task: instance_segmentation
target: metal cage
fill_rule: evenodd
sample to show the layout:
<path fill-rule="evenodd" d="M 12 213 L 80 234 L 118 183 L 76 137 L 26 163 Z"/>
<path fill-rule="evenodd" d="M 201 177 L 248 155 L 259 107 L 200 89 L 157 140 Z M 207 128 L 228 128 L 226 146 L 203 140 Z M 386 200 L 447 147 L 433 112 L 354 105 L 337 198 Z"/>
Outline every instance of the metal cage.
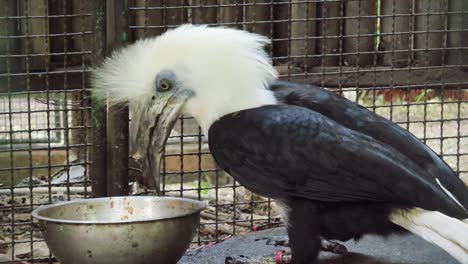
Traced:
<path fill-rule="evenodd" d="M 64 200 L 120 194 L 145 195 L 147 191 L 142 183 L 138 166 L 128 156 L 128 111 L 125 107 L 109 108 L 92 100 L 88 87 L 89 69 L 115 48 L 142 38 L 156 36 L 183 23 L 218 25 L 239 28 L 264 35 L 273 40 L 268 50 L 282 79 L 311 84 L 333 90 L 392 120 L 410 131 L 433 149 L 466 181 L 468 176 L 468 3 L 463 0 L 419 1 L 379 0 L 315 0 L 100 0 L 92 1 L 70 0 L 0 0 L 0 134 L 0 264 L 20 259 L 26 263 L 54 262 L 29 213 L 38 206 Z M 209 200 L 209 208 L 202 213 L 202 221 L 193 246 L 222 241 L 230 236 L 281 224 L 275 205 L 271 200 L 250 193 L 217 167 L 210 154 L 200 129 L 192 117 L 180 117 L 166 147 L 163 165 L 163 194 Z"/>

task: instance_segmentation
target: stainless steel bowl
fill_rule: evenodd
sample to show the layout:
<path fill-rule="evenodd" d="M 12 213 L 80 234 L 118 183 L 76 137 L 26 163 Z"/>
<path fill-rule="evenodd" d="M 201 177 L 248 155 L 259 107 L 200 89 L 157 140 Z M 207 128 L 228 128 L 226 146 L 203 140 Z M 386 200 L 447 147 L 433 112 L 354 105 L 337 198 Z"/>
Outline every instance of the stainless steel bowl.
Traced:
<path fill-rule="evenodd" d="M 200 213 L 207 205 L 203 202 L 181 198 L 144 196 L 146 197 L 120 197 L 87 199 L 61 203 L 39 207 L 32 212 L 32 216 L 37 219 L 46 242 L 53 255 L 63 264 L 84 264 L 88 263 L 99 264 L 160 263 L 165 264 L 176 263 L 187 249 L 194 236 L 200 217 Z"/>

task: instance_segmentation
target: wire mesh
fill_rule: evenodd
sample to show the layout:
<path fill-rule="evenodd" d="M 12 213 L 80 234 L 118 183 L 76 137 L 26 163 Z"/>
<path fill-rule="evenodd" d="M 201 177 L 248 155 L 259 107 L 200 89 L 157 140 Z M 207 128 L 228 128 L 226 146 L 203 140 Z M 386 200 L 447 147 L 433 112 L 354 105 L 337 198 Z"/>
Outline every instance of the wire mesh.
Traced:
<path fill-rule="evenodd" d="M 466 129 L 468 123 L 467 80 L 465 76 L 467 57 L 467 43 L 460 37 L 467 34 L 467 24 L 462 21 L 467 12 L 466 6 L 459 1 L 402 1 L 392 0 L 370 1 L 320 1 L 242 0 L 224 1 L 220 0 L 162 1 L 132 1 L 129 7 L 129 29 L 133 40 L 146 37 L 156 36 L 183 23 L 218 25 L 238 28 L 268 36 L 272 41 L 269 51 L 274 63 L 282 78 L 332 89 L 407 128 L 437 152 L 463 177 L 467 179 L 468 150 Z M 194 120 L 189 117 L 183 117 L 172 136 L 166 150 L 163 172 L 163 189 L 166 195 L 176 195 L 210 200 L 210 207 L 204 214 L 197 242 L 214 242 L 261 227 L 279 223 L 278 212 L 270 200 L 251 194 L 217 168 L 208 152 L 207 144 Z"/>
<path fill-rule="evenodd" d="M 91 130 L 89 119 L 90 110 L 88 93 L 85 82 L 88 71 L 85 66 L 92 61 L 94 29 L 90 10 L 82 1 L 34 0 L 1 0 L 0 23 L 0 160 L 0 263 L 12 263 L 12 260 L 20 260 L 26 263 L 49 262 L 54 261 L 29 213 L 38 206 L 60 201 L 85 198 L 90 195 L 88 172 L 90 162 L 88 152 L 90 145 L 88 140 Z"/>
<path fill-rule="evenodd" d="M 463 179 L 468 180 L 468 81 L 466 72 L 468 61 L 468 7 L 464 0 L 420 1 L 378 0 L 345 1 L 263 0 L 128 0 L 128 12 L 124 18 L 129 26 L 125 30 L 131 42 L 141 38 L 156 36 L 183 23 L 218 25 L 239 28 L 264 35 L 273 40 L 268 50 L 282 79 L 306 83 L 330 89 L 388 118 L 412 132 L 444 158 Z M 1 220 L 0 255 L 29 262 L 54 260 L 44 248 L 42 240 L 28 213 L 37 206 L 62 200 L 77 199 L 91 196 L 89 187 L 91 110 L 86 84 L 88 73 L 86 66 L 93 64 L 102 52 L 101 44 L 104 33 L 97 25 L 105 19 L 97 1 L 33 0 L 0 0 L 0 135 L 0 214 Z M 215 165 L 200 129 L 193 118 L 186 116 L 180 118 L 168 142 L 163 161 L 163 194 L 209 200 L 210 206 L 202 215 L 202 220 L 194 246 L 221 241 L 231 236 L 280 224 L 276 207 L 271 200 L 251 194 Z M 130 173 L 134 195 L 146 192 L 139 179 L 139 169 L 130 159 Z"/>

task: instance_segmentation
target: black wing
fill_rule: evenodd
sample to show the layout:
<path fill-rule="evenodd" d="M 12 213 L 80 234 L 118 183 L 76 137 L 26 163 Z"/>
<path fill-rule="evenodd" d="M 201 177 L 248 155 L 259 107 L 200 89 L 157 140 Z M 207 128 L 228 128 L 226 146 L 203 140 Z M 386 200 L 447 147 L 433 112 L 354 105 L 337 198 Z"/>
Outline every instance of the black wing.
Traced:
<path fill-rule="evenodd" d="M 276 97 L 282 102 L 286 104 L 302 106 L 322 114 L 330 118 L 344 126 L 353 130 L 358 131 L 371 137 L 392 147 L 410 159 L 419 166 L 427 173 L 438 178 L 444 187 L 450 191 L 465 208 L 468 208 L 468 188 L 449 166 L 434 152 L 427 146 L 423 144 L 420 140 L 408 131 L 386 119 L 363 107 L 333 92 L 313 86 L 282 81 L 279 81 L 272 84 L 270 88 L 274 91 Z"/>
<path fill-rule="evenodd" d="M 271 105 L 242 111 L 222 117 L 210 127 L 208 136 L 210 149 L 218 164 L 247 188 L 261 195 L 274 198 L 301 197 L 314 200 L 335 202 L 340 201 L 376 201 L 389 202 L 421 207 L 430 210 L 437 210 L 456 217 L 466 216 L 466 212 L 460 207 L 440 188 L 435 179 L 414 162 L 391 147 L 359 132 L 349 129 L 318 113 L 302 107 L 283 105 Z"/>

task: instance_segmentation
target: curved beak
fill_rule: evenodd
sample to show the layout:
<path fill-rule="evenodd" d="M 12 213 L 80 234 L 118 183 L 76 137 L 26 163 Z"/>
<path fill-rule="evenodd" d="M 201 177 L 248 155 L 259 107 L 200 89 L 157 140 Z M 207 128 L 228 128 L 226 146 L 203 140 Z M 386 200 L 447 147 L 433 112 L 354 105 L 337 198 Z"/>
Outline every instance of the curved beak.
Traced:
<path fill-rule="evenodd" d="M 158 94 L 155 98 L 149 98 L 136 102 L 130 104 L 131 121 L 130 128 L 130 148 L 131 155 L 136 161 L 141 163 L 143 176 L 147 181 L 148 187 L 156 191 L 159 196 L 160 192 L 160 168 L 161 160 L 165 145 L 170 134 L 185 103 L 194 93 L 185 89 L 173 92 L 167 92 Z"/>

